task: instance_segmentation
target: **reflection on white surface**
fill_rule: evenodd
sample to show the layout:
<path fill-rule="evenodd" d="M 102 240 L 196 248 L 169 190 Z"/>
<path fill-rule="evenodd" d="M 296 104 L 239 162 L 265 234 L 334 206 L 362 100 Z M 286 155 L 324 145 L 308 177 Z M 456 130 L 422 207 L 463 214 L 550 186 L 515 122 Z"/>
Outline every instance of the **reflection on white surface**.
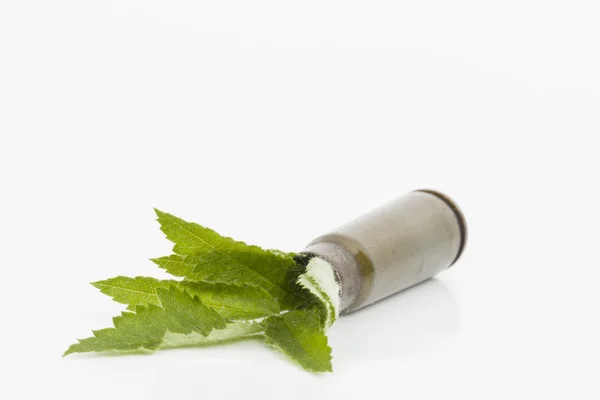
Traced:
<path fill-rule="evenodd" d="M 334 349 L 334 355 L 338 365 L 353 361 L 378 359 L 401 358 L 424 353 L 442 345 L 441 353 L 455 347 L 453 343 L 456 339 L 460 327 L 458 302 L 452 290 L 441 280 L 433 278 L 365 308 L 340 318 L 329 332 L 330 343 Z M 382 342 L 389 345 L 382 346 Z"/>

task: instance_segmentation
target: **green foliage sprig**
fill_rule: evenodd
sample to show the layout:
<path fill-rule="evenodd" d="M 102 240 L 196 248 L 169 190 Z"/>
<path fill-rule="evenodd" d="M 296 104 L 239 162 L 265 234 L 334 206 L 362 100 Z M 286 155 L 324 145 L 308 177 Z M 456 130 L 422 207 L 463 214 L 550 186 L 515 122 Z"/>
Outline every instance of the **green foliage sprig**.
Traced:
<path fill-rule="evenodd" d="M 70 346 L 64 355 L 81 352 L 148 350 L 197 344 L 203 344 L 254 337 L 261 337 L 266 344 L 281 351 L 307 370 L 317 372 L 332 371 L 331 352 L 325 331 L 336 317 L 335 304 L 310 274 L 311 262 L 297 254 L 265 249 L 224 237 L 212 230 L 195 223 L 187 222 L 170 214 L 155 209 L 162 231 L 174 245 L 172 255 L 151 260 L 177 279 L 163 280 L 147 277 L 117 277 L 93 283 L 94 286 L 117 302 L 127 305 L 127 310 L 113 319 L 114 327 L 94 331 L 92 336 Z"/>

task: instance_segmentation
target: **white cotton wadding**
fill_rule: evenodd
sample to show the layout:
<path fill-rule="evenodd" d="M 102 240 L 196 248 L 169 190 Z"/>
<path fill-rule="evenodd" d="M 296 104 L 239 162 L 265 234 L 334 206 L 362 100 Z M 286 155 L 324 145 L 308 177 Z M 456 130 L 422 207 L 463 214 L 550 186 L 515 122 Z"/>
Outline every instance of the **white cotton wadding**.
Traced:
<path fill-rule="evenodd" d="M 322 301 L 327 311 L 327 327 L 331 326 L 338 316 L 340 311 L 340 301 L 341 303 L 340 292 L 341 288 L 338 282 L 333 268 L 331 264 L 323 259 L 318 257 L 313 257 L 309 262 L 306 268 L 306 272 L 298 277 L 298 283 L 309 291 Z"/>

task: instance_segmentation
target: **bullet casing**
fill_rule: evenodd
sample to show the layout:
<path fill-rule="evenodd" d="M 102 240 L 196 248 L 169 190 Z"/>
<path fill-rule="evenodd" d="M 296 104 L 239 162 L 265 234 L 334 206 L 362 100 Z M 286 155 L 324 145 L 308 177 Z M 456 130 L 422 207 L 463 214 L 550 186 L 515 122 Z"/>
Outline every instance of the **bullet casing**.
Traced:
<path fill-rule="evenodd" d="M 465 245 L 467 233 L 463 215 L 455 203 L 445 195 L 435 191 L 421 190 L 411 192 L 372 211 L 312 241 L 303 252 L 324 258 L 332 265 L 341 287 L 341 307 L 342 313 L 352 312 L 425 280 L 448 268 L 459 258 Z"/>

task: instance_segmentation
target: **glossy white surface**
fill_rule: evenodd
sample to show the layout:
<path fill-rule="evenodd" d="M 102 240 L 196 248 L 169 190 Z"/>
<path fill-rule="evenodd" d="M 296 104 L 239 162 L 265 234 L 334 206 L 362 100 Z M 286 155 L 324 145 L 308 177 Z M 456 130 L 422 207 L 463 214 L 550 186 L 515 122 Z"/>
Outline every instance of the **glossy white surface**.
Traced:
<path fill-rule="evenodd" d="M 598 251 L 600 216 L 598 143 L 600 99 L 600 4 L 596 1 L 541 0 L 382 2 L 314 1 L 101 1 L 0 1 L 0 244 L 1 282 L 1 399 L 284 399 L 598 399 L 600 273 Z M 438 278 L 340 319 L 330 330 L 335 374 L 310 376 L 256 341 L 209 348 L 162 351 L 152 356 L 111 357 L 93 356 L 59 357 L 72 340 L 109 325 L 121 308 L 86 283 L 120 274 L 163 276 L 147 258 L 165 255 L 171 249 L 154 221 L 153 206 L 249 242 L 285 250 L 300 250 L 313 238 L 398 195 L 425 186 L 451 194 L 469 219 L 469 244 L 461 260 Z"/>

